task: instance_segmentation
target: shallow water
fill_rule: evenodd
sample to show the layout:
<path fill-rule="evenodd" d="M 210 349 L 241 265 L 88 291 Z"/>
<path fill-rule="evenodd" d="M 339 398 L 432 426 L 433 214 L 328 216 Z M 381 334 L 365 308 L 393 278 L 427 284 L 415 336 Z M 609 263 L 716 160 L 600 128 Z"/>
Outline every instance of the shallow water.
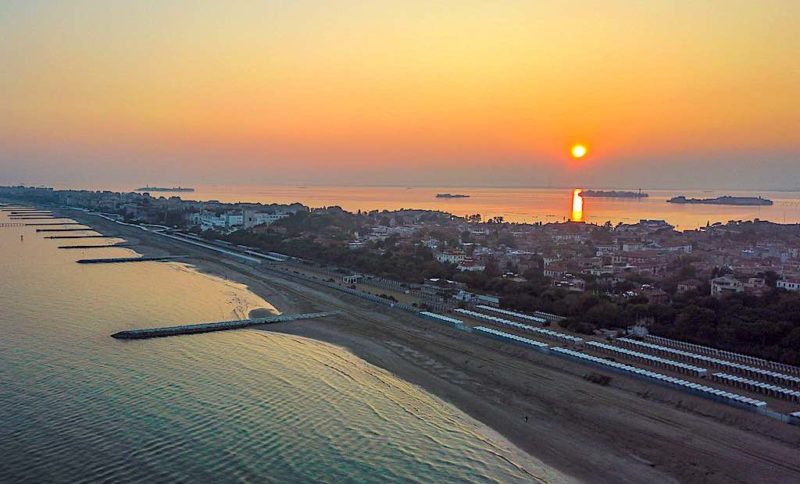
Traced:
<path fill-rule="evenodd" d="M 269 304 L 240 285 L 198 273 L 182 264 L 153 263 L 81 266 L 73 261 L 88 257 L 109 257 L 130 254 L 126 249 L 56 250 L 62 241 L 45 240 L 30 227 L 0 229 L 0 481 L 250 481 L 530 481 L 535 475 L 550 476 L 548 468 L 532 467 L 530 461 L 486 434 L 458 410 L 339 348 L 298 337 L 246 330 L 128 342 L 114 340 L 108 335 L 124 329 L 237 318 Z"/>

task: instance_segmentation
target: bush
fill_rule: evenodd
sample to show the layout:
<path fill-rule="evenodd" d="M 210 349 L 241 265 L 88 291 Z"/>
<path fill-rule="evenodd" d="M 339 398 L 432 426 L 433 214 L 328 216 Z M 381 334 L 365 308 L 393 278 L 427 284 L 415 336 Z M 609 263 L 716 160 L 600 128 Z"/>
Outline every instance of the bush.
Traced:
<path fill-rule="evenodd" d="M 590 382 L 603 386 L 608 386 L 612 379 L 610 376 L 605 375 L 594 372 L 583 375 L 584 379 Z"/>

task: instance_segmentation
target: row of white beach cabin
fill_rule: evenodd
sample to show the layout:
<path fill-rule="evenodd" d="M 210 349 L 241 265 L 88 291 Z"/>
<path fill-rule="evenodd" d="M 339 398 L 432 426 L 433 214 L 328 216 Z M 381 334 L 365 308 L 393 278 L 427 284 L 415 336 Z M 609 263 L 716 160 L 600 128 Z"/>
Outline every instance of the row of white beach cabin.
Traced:
<path fill-rule="evenodd" d="M 688 364 L 651 355 L 615 346 L 593 341 L 587 341 L 585 345 L 601 352 L 625 357 L 654 366 L 698 377 L 705 377 L 707 373 L 707 369 Z"/>
<path fill-rule="evenodd" d="M 477 305 L 476 307 L 482 310 L 487 311 L 493 312 L 507 316 L 512 317 L 528 322 L 540 324 L 548 323 L 546 319 L 539 317 L 516 312 L 493 307 L 484 305 Z"/>
<path fill-rule="evenodd" d="M 458 319 L 426 311 L 416 313 L 421 317 L 428 320 L 447 325 L 460 330 L 467 330 L 467 328 L 464 323 L 464 322 Z"/>
<path fill-rule="evenodd" d="M 536 327 L 485 314 L 465 309 L 455 309 L 454 312 L 476 319 L 488 322 L 513 327 L 528 332 L 537 334 L 563 342 L 575 344 L 582 344 L 584 339 L 544 328 Z"/>
<path fill-rule="evenodd" d="M 622 373 L 653 381 L 701 396 L 732 405 L 754 410 L 766 410 L 766 402 L 658 373 L 561 347 L 553 347 L 548 344 L 491 328 L 481 326 L 477 326 L 471 329 L 476 334 L 527 347 L 541 352 L 554 354 L 589 364 L 593 364 Z M 463 330 L 468 330 L 463 321 L 443 315 L 424 311 L 418 313 L 420 317 Z M 636 355 L 652 363 L 659 361 L 671 363 L 667 367 L 671 369 L 680 368 L 691 369 L 696 372 L 707 370 L 651 356 L 629 350 L 625 355 Z M 599 349 L 623 350 L 613 346 L 591 341 L 586 344 Z M 518 323 L 507 321 L 513 327 L 523 327 L 527 330 L 534 330 L 538 333 L 543 328 L 536 328 Z M 456 309 L 456 311 L 470 316 L 479 314 L 472 311 Z M 570 336 L 560 333 L 550 332 L 563 336 Z M 724 374 L 719 373 L 714 376 Z"/>
<path fill-rule="evenodd" d="M 703 397 L 721 401 L 725 403 L 746 408 L 753 410 L 766 409 L 766 402 L 741 395 L 710 387 L 651 371 L 615 362 L 602 358 L 560 347 L 552 347 L 549 352 L 586 363 L 593 364 L 631 375 L 677 388 Z"/>
<path fill-rule="evenodd" d="M 501 331 L 491 328 L 479 326 L 472 328 L 473 333 L 524 346 L 543 352 L 548 352 L 550 348 L 548 344 Z"/>
<path fill-rule="evenodd" d="M 784 399 L 795 402 L 800 402 L 800 391 L 777 386 L 767 383 L 752 380 L 739 376 L 722 373 L 715 373 L 711 376 L 713 380 L 728 384 L 740 388 L 762 393 L 770 396 Z"/>
<path fill-rule="evenodd" d="M 709 355 L 727 359 L 732 361 L 745 363 L 751 365 L 760 365 L 773 370 L 795 375 L 800 375 L 800 367 L 772 361 L 756 357 L 709 347 L 652 335 L 646 335 L 644 339 L 651 342 L 673 347 L 701 354 Z"/>
<path fill-rule="evenodd" d="M 678 356 L 692 361 L 699 362 L 724 369 L 730 371 L 741 373 L 749 376 L 761 378 L 767 381 L 776 382 L 796 386 L 800 386 L 800 377 L 780 373 L 769 370 L 749 366 L 720 359 L 646 342 L 627 338 L 618 338 L 614 340 L 628 347 L 644 348 L 657 353 Z"/>

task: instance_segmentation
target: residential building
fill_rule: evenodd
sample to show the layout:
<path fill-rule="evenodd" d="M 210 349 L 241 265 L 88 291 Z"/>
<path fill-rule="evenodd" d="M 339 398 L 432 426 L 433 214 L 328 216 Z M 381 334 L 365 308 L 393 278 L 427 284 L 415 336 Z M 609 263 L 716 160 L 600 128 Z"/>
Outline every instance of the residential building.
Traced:
<path fill-rule="evenodd" d="M 787 278 L 777 281 L 776 286 L 781 289 L 784 289 L 790 291 L 800 292 L 800 278 Z"/>
<path fill-rule="evenodd" d="M 441 263 L 455 264 L 459 264 L 466 258 L 466 254 L 462 251 L 458 250 L 450 250 L 448 251 L 440 252 L 435 255 L 436 260 Z"/>
<path fill-rule="evenodd" d="M 737 279 L 731 276 L 723 276 L 712 279 L 711 284 L 711 295 L 715 297 L 719 297 L 726 294 L 739 293 L 744 292 L 745 288 L 743 283 Z"/>

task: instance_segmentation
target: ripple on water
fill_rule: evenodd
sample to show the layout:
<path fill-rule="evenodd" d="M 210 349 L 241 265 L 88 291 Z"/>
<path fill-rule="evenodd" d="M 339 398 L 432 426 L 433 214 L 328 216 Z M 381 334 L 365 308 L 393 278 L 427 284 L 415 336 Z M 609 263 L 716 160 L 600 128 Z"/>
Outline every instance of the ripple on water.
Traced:
<path fill-rule="evenodd" d="M 88 269 L 73 262 L 82 255 L 57 251 L 34 234 L 21 245 L 0 230 L 0 423 L 0 481 L 265 481 L 435 481 L 500 482 L 531 481 L 529 472 L 551 476 L 545 468 L 520 467 L 521 457 L 485 435 L 462 413 L 407 383 L 337 347 L 297 337 L 249 330 L 132 342 L 116 342 L 107 335 L 126 328 L 230 318 L 269 304 L 236 284 L 205 276 L 179 264 L 142 264 Z"/>

